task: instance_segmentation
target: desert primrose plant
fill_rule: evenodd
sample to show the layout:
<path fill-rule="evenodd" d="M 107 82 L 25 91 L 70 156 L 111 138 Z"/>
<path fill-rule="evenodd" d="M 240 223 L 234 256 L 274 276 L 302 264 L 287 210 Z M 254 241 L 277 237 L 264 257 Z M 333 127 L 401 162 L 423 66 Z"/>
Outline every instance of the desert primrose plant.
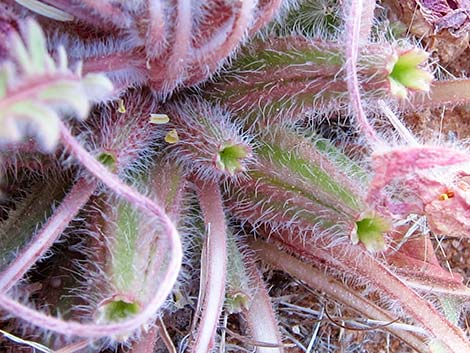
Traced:
<path fill-rule="evenodd" d="M 468 102 L 468 80 L 434 80 L 428 53 L 407 38 L 391 39 L 391 29 L 382 30 L 388 19 L 373 1 L 184 1 L 70 1 L 8 0 L 0 5 L 0 34 L 5 40 L 0 46 L 0 125 L 3 205 L 0 229 L 0 307 L 4 316 L 4 347 L 14 350 L 26 345 L 45 352 L 100 352 L 108 348 L 139 353 L 153 352 L 161 340 L 169 351 L 206 352 L 229 347 L 228 335 L 257 352 L 285 352 L 288 342 L 282 331 L 257 259 L 302 281 L 308 286 L 378 323 L 367 328 L 389 331 L 417 352 L 470 352 L 468 336 L 461 327 L 470 293 L 462 277 L 443 268 L 434 253 L 431 235 L 464 238 L 470 233 L 469 155 L 463 147 L 423 144 L 409 132 L 397 116 L 399 112 Z M 352 119 L 348 139 L 333 135 L 331 120 Z M 174 320 L 182 310 L 191 312 L 180 336 Z M 238 316 L 241 335 L 230 334 L 226 323 L 229 317 Z M 317 350 L 334 351 L 334 341 L 329 347 L 320 343 Z M 322 119 L 327 130 L 315 128 Z"/>

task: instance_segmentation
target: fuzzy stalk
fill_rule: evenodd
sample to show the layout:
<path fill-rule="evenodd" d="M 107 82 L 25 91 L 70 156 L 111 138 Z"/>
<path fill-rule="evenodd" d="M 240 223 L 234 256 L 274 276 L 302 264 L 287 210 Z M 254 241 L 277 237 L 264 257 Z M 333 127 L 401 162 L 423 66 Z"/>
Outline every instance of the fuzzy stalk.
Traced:
<path fill-rule="evenodd" d="M 162 277 L 163 285 L 159 286 L 147 304 L 138 314 L 120 322 L 101 325 L 92 323 L 88 324 L 71 321 L 65 321 L 37 311 L 15 301 L 5 295 L 0 295 L 0 306 L 6 311 L 43 328 L 51 330 L 67 335 L 73 335 L 92 338 L 107 337 L 113 337 L 135 331 L 152 318 L 170 293 L 178 275 L 182 259 L 182 250 L 178 234 L 175 227 L 163 209 L 152 200 L 142 195 L 131 187 L 125 184 L 92 156 L 76 141 L 65 126 L 61 123 L 60 127 L 62 140 L 64 144 L 87 170 L 119 195 L 149 215 L 159 220 L 165 232 L 162 242 L 166 242 L 168 249 L 168 266 Z"/>
<path fill-rule="evenodd" d="M 116 27 L 121 28 L 128 28 L 131 21 L 129 14 L 122 10 L 122 8 L 108 1 L 101 1 L 97 2 L 88 0 L 81 1 L 79 5 L 75 1 L 67 0 L 41 0 L 42 2 L 52 6 L 65 12 L 77 19 L 100 29 L 107 30 L 111 30 Z"/>
<path fill-rule="evenodd" d="M 129 351 L 131 353 L 155 353 L 155 344 L 158 340 L 160 331 L 156 325 L 147 330 L 149 331 L 143 333 L 136 342 L 132 344 L 132 346 Z"/>
<path fill-rule="evenodd" d="M 96 181 L 88 181 L 84 179 L 80 179 L 72 188 L 60 205 L 55 211 L 37 234 L 33 238 L 28 246 L 21 250 L 13 262 L 9 264 L 7 268 L 0 273 L 0 292 L 5 293 L 19 281 L 26 273 L 52 246 L 76 215 L 88 200 L 95 190 L 97 185 Z"/>
<path fill-rule="evenodd" d="M 98 308 L 98 322 L 107 322 L 116 321 L 136 314 L 151 298 L 156 289 L 155 287 L 161 285 L 160 276 L 168 261 L 168 242 L 161 239 L 161 227 L 133 207 L 130 203 L 112 199 L 104 205 L 105 223 L 101 232 L 107 245 L 105 251 L 106 255 L 101 273 L 105 274 L 108 288 L 106 298 L 103 299 Z M 159 201 L 175 224 L 179 222 L 185 182 L 181 175 L 180 170 L 173 164 L 160 162 L 150 173 L 149 180 L 141 184 L 149 185 Z M 101 280 L 97 286 L 102 287 Z"/>
<path fill-rule="evenodd" d="M 275 229 L 290 229 L 295 228 L 296 232 L 314 235 L 325 232 L 338 234 L 338 239 L 345 239 L 348 235 L 354 243 L 361 242 L 371 251 L 384 250 L 384 235 L 389 229 L 389 221 L 378 215 L 365 204 L 365 183 L 360 170 L 354 163 L 324 140 L 304 138 L 286 130 L 269 131 L 263 136 L 257 150 L 257 163 L 248 173 L 249 178 L 241 187 L 234 182 L 230 187 L 231 205 L 237 217 L 252 224 L 256 227 L 263 224 L 268 224 Z"/>
<path fill-rule="evenodd" d="M 197 188 L 197 192 L 207 231 L 202 252 L 201 276 L 200 300 L 197 305 L 200 309 L 198 326 L 195 339 L 191 348 L 191 352 L 198 353 L 206 353 L 210 351 L 214 348 L 214 338 L 221 314 L 225 295 L 227 259 L 227 228 L 219 186 L 215 183 L 198 183 Z"/>
<path fill-rule="evenodd" d="M 346 34 L 345 43 L 345 52 L 346 60 L 345 64 L 347 79 L 347 86 L 352 108 L 361 131 L 365 136 L 368 142 L 373 146 L 381 143 L 380 139 L 377 135 L 373 127 L 369 123 L 362 105 L 362 101 L 360 91 L 360 87 L 358 75 L 358 58 L 361 45 L 360 40 L 364 41 L 364 37 L 368 38 L 370 26 L 365 25 L 367 33 L 364 34 L 364 25 L 363 21 L 364 1 L 360 0 L 352 0 L 346 5 L 347 9 L 345 16 L 345 30 Z"/>
<path fill-rule="evenodd" d="M 215 72 L 225 58 L 229 56 L 237 47 L 245 35 L 248 28 L 250 27 L 257 1 L 253 0 L 241 0 L 231 5 L 232 19 L 230 29 L 223 28 L 220 32 L 221 34 L 215 36 L 212 40 L 195 50 L 194 67 L 203 68 L 192 73 L 186 82 L 189 86 L 202 81 L 208 77 L 210 73 Z"/>
<path fill-rule="evenodd" d="M 470 79 L 454 79 L 452 80 L 442 80 L 433 82 L 431 89 L 429 94 L 421 94 L 413 96 L 410 102 L 404 102 L 403 107 L 408 110 L 417 109 L 438 108 L 444 106 L 449 106 L 451 107 L 470 103 Z"/>
<path fill-rule="evenodd" d="M 159 92 L 163 95 L 167 95 L 181 83 L 185 75 L 191 49 L 191 34 L 193 17 L 192 6 L 193 0 L 177 0 L 173 10 L 175 14 L 174 20 L 175 24 L 172 42 L 168 45 L 165 59 L 159 58 L 149 62 L 149 76 L 152 88 Z"/>
<path fill-rule="evenodd" d="M 146 37 L 146 45 L 147 57 L 151 58 L 155 58 L 159 56 L 166 47 L 165 39 L 165 35 L 167 35 L 167 30 L 168 22 L 165 17 L 164 10 L 164 6 L 161 0 L 147 2 L 148 24 L 145 39 Z"/>
<path fill-rule="evenodd" d="M 311 112 L 317 113 L 347 108 L 349 104 L 348 85 L 348 76 L 343 68 L 351 62 L 346 57 L 342 46 L 334 42 L 323 40 L 313 40 L 299 36 L 291 36 L 257 41 L 244 49 L 232 67 L 223 74 L 218 82 L 207 86 L 207 95 L 208 99 L 229 105 L 238 114 L 249 117 L 253 122 L 260 114 L 265 124 L 282 119 L 296 119 L 300 113 Z M 358 49 L 357 58 L 354 71 L 364 93 L 364 99 L 371 100 L 390 98 L 404 98 L 413 91 L 428 91 L 432 77 L 427 68 L 423 67 L 428 55 L 422 50 L 415 48 L 402 48 L 386 44 L 368 44 Z"/>
<path fill-rule="evenodd" d="M 281 336 L 273 307 L 263 281 L 262 276 L 255 263 L 254 254 L 250 251 L 241 251 L 246 246 L 238 243 L 234 235 L 229 232 L 227 239 L 227 280 L 225 304 L 226 311 L 230 314 L 241 313 L 247 323 L 251 340 L 259 343 L 256 347 L 257 353 L 268 353 L 283 352 L 283 346 Z"/>
<path fill-rule="evenodd" d="M 268 347 L 260 345 L 256 347 L 256 353 L 280 353 L 284 352 L 282 340 L 275 314 L 270 298 L 266 289 L 260 272 L 252 260 L 253 259 L 249 259 L 248 269 L 250 273 L 253 295 L 250 301 L 249 306 L 244 312 L 244 317 L 247 322 L 252 338 L 256 341 L 274 345 L 278 347 Z"/>
<path fill-rule="evenodd" d="M 282 0 L 260 0 L 259 3 L 260 3 L 259 8 L 255 17 L 256 17 L 249 31 L 249 35 L 252 36 L 261 29 L 269 23 L 275 16 L 280 9 L 282 4 Z"/>
<path fill-rule="evenodd" d="M 319 265 L 361 278 L 367 282 L 371 287 L 392 300 L 399 302 L 402 310 L 417 324 L 425 329 L 433 339 L 445 345 L 449 353 L 458 353 L 470 351 L 470 343 L 461 329 L 450 322 L 430 303 L 424 299 L 393 273 L 375 257 L 359 247 L 340 244 L 336 245 L 323 243 L 323 247 L 317 243 L 313 245 L 305 239 L 293 238 L 286 234 L 269 232 L 270 236 L 281 242 L 283 246 L 290 251 Z"/>
<path fill-rule="evenodd" d="M 311 288 L 324 293 L 330 298 L 342 303 L 364 315 L 365 317 L 385 322 L 390 322 L 395 321 L 395 317 L 390 313 L 370 301 L 349 287 L 328 277 L 324 272 L 286 253 L 281 251 L 274 245 L 258 240 L 250 243 L 250 247 L 256 252 L 257 258 L 275 268 L 286 272 L 292 276 L 304 282 Z M 405 342 L 418 352 L 423 353 L 428 352 L 428 348 L 425 342 L 425 338 L 409 332 L 396 328 L 392 324 L 384 327 L 387 330 Z"/>

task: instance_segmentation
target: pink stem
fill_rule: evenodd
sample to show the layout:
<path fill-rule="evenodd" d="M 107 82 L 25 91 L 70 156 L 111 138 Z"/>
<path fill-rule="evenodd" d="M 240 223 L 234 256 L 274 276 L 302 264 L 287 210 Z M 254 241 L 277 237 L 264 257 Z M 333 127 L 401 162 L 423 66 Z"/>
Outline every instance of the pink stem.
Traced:
<path fill-rule="evenodd" d="M 197 72 L 189 78 L 190 84 L 193 84 L 204 79 L 215 71 L 222 60 L 228 57 L 236 48 L 240 44 L 250 25 L 253 17 L 254 8 L 256 3 L 252 0 L 239 0 L 239 9 L 235 10 L 234 18 L 232 27 L 228 34 L 227 38 L 220 44 L 214 46 L 213 42 L 219 43 L 219 40 L 215 40 L 211 41 L 195 52 L 195 59 L 191 66 L 203 68 L 204 72 Z M 224 30 L 222 35 L 226 35 Z"/>
<path fill-rule="evenodd" d="M 249 37 L 251 37 L 262 28 L 271 21 L 277 12 L 280 8 L 282 4 L 282 0 L 267 0 L 264 5 L 263 5 L 258 9 L 257 18 L 254 23 L 251 27 L 249 31 Z"/>
<path fill-rule="evenodd" d="M 365 0 L 362 4 L 362 8 L 360 21 L 361 21 L 359 37 L 366 43 L 369 39 L 370 34 L 374 20 L 375 15 L 374 13 L 376 5 L 376 0 Z"/>
<path fill-rule="evenodd" d="M 91 72 L 100 73 L 109 73 L 117 71 L 128 70 L 138 70 L 136 69 L 144 66 L 144 59 L 140 60 L 137 53 L 131 51 L 125 53 L 121 52 L 111 53 L 106 55 L 98 56 L 91 56 L 83 59 L 82 69 L 83 75 Z"/>
<path fill-rule="evenodd" d="M 259 259 L 275 268 L 286 272 L 298 279 L 303 281 L 311 288 L 324 293 L 330 298 L 345 304 L 369 318 L 387 322 L 393 321 L 394 317 L 389 313 L 371 302 L 352 289 L 328 277 L 325 273 L 279 250 L 273 245 L 260 241 L 255 241 L 250 244 L 252 249 L 256 251 Z M 389 331 L 404 341 L 420 353 L 428 352 L 427 345 L 423 343 L 424 338 L 419 337 L 416 335 L 393 327 L 390 325 L 384 328 Z"/>
<path fill-rule="evenodd" d="M 166 23 L 165 19 L 163 6 L 161 0 L 151 0 L 147 1 L 148 5 L 148 12 L 149 16 L 148 21 L 149 21 L 147 30 L 146 35 L 146 46 L 147 56 L 151 58 L 155 58 L 159 56 L 167 43 L 165 36 L 167 31 L 165 27 Z"/>
<path fill-rule="evenodd" d="M 201 265 L 201 286 L 202 296 L 201 315 L 195 341 L 191 349 L 192 353 L 205 353 L 210 351 L 214 343 L 214 337 L 221 314 L 225 296 L 227 257 L 227 247 L 225 214 L 222 205 L 222 199 L 219 187 L 216 183 L 209 182 L 204 184 L 198 185 L 197 193 L 199 198 L 201 208 L 204 216 L 207 232 L 203 250 L 203 262 Z"/>
<path fill-rule="evenodd" d="M 182 249 L 177 230 L 162 208 L 153 201 L 122 182 L 117 176 L 113 174 L 82 147 L 70 133 L 65 125 L 60 121 L 61 138 L 64 144 L 88 171 L 116 193 L 148 214 L 157 217 L 162 223 L 170 249 L 168 253 L 169 260 L 167 269 L 161 281 L 164 285 L 158 288 L 149 302 L 138 315 L 118 323 L 100 325 L 96 324 L 84 324 L 72 321 L 65 321 L 37 311 L 15 301 L 5 295 L 0 295 L 0 306 L 6 311 L 29 322 L 46 329 L 55 331 L 65 335 L 73 335 L 92 338 L 98 338 L 132 332 L 139 329 L 151 319 L 164 302 L 170 293 L 178 275 L 182 260 Z"/>
<path fill-rule="evenodd" d="M 114 1 L 104 0 L 99 1 L 93 0 L 80 0 L 80 2 L 89 8 L 92 9 L 103 18 L 111 22 L 116 25 L 123 27 L 128 27 L 132 20 L 129 15 L 125 12 L 117 5 L 112 3 Z"/>
<path fill-rule="evenodd" d="M 321 249 L 325 245 L 315 246 L 306 243 L 304 238 L 290 239 L 286 242 L 283 236 L 272 234 L 277 238 L 287 247 L 299 255 L 326 266 L 344 272 L 348 272 L 355 276 L 359 276 L 366 280 L 374 288 L 398 303 L 404 312 L 408 314 L 410 318 L 423 327 L 431 336 L 444 344 L 453 353 L 470 352 L 470 344 L 462 330 L 451 323 L 434 307 L 420 296 L 367 251 L 358 246 L 346 245 L 331 246 L 328 250 Z"/>
<path fill-rule="evenodd" d="M 170 46 L 171 50 L 168 56 L 150 63 L 152 77 L 149 79 L 153 80 L 153 88 L 167 94 L 173 90 L 182 80 L 186 72 L 188 56 L 190 49 L 192 29 L 192 0 L 177 0 L 177 5 L 175 6 L 176 16 L 176 20 L 174 26 L 175 30 L 172 36 L 174 38 Z"/>
<path fill-rule="evenodd" d="M 112 5 L 109 1 L 82 0 L 78 5 L 76 1 L 66 0 L 40 0 L 43 2 L 54 7 L 70 14 L 80 21 L 102 29 L 110 30 L 113 28 L 105 23 L 109 23 L 121 28 L 125 28 L 129 27 L 131 20 L 130 16 L 122 11 L 119 7 Z"/>
<path fill-rule="evenodd" d="M 29 245 L 18 254 L 15 259 L 4 271 L 0 273 L 0 293 L 5 293 L 17 283 L 27 272 L 44 254 L 49 249 L 62 233 L 78 212 L 88 200 L 96 188 L 97 184 L 95 181 L 89 182 L 84 179 L 80 179 L 73 187 L 60 205 L 39 232 L 35 236 Z"/>
<path fill-rule="evenodd" d="M 368 121 L 362 106 L 357 69 L 357 62 L 360 44 L 360 40 L 362 21 L 362 14 L 364 5 L 362 0 L 351 0 L 349 6 L 348 5 L 349 10 L 346 14 L 345 26 L 346 36 L 346 63 L 347 85 L 353 111 L 354 112 L 361 131 L 372 146 L 378 145 L 383 143 L 374 130 Z"/>
<path fill-rule="evenodd" d="M 247 266 L 250 272 L 250 277 L 253 282 L 255 291 L 248 310 L 244 311 L 244 316 L 249 326 L 252 339 L 259 342 L 263 342 L 279 346 L 275 348 L 259 346 L 255 349 L 257 353 L 280 353 L 284 352 L 283 345 L 279 328 L 272 305 L 272 304 L 260 273 L 253 261 L 247 260 L 251 263 Z"/>
<path fill-rule="evenodd" d="M 120 180 L 116 175 L 112 173 L 81 146 L 77 140 L 72 136 L 66 126 L 60 122 L 60 127 L 61 137 L 64 144 L 81 164 L 87 168 L 89 172 L 101 181 L 112 190 L 125 199 L 151 216 L 155 216 L 161 220 L 168 233 L 169 238 L 173 246 L 174 255 L 178 257 L 178 251 L 181 251 L 181 245 L 177 231 L 175 227 L 164 210 L 152 200 L 140 193 Z"/>
<path fill-rule="evenodd" d="M 429 93 L 417 93 L 411 97 L 411 101 L 404 102 L 404 108 L 409 110 L 414 109 L 422 109 L 442 107 L 444 105 L 454 106 L 470 103 L 470 79 L 454 79 L 452 80 L 448 80 L 436 81 L 432 83 L 431 90 Z"/>
<path fill-rule="evenodd" d="M 158 339 L 159 330 L 156 326 L 152 326 L 148 331 L 142 334 L 139 338 L 130 348 L 128 352 L 131 353 L 155 353 L 155 345 Z"/>
<path fill-rule="evenodd" d="M 88 340 L 84 340 L 66 346 L 58 350 L 55 350 L 54 353 L 74 353 L 80 351 L 84 352 L 83 351 L 83 349 L 88 347 L 92 342 L 91 342 Z"/>

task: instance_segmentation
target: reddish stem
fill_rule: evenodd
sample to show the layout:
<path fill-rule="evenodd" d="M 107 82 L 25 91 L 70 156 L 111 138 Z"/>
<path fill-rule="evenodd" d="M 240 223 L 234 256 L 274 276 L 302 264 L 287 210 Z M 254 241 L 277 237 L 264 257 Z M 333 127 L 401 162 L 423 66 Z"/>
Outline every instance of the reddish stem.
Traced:
<path fill-rule="evenodd" d="M 68 0 L 40 0 L 43 2 L 59 9 L 73 16 L 77 19 L 96 27 L 107 30 L 113 29 L 109 24 L 122 28 L 128 28 L 131 22 L 131 17 L 117 6 L 110 3 L 111 2 L 100 0 L 101 1 L 89 0 L 81 0 L 79 5 L 76 1 Z"/>
<path fill-rule="evenodd" d="M 87 181 L 81 178 L 73 187 L 53 214 L 39 232 L 35 235 L 30 244 L 17 255 L 15 259 L 0 275 L 0 292 L 5 293 L 17 283 L 27 272 L 44 254 L 54 243 L 88 200 L 95 190 L 97 185 L 96 181 Z"/>
<path fill-rule="evenodd" d="M 406 109 L 415 109 L 438 108 L 445 105 L 454 106 L 470 103 L 470 79 L 454 79 L 452 80 L 446 80 L 433 82 L 430 93 L 421 93 L 413 95 L 410 101 L 405 102 L 404 107 Z"/>
<path fill-rule="evenodd" d="M 356 310 L 367 317 L 385 322 L 390 322 L 394 321 L 394 317 L 362 296 L 358 293 L 346 286 L 333 280 L 321 271 L 279 250 L 273 245 L 260 241 L 255 241 L 250 244 L 252 249 L 257 251 L 257 257 L 264 262 L 275 268 L 286 272 L 298 279 L 300 279 L 313 289 L 325 293 L 330 298 L 338 301 Z M 423 338 L 403 330 L 397 329 L 392 326 L 387 326 L 386 329 L 404 341 L 419 352 L 423 353 L 428 352 L 427 345 L 423 342 Z"/>
<path fill-rule="evenodd" d="M 144 60 L 139 58 L 138 54 L 132 51 L 127 53 L 118 52 L 100 56 L 92 56 L 84 59 L 82 69 L 83 74 L 86 74 L 90 72 L 99 73 L 109 73 L 124 70 L 139 70 L 135 68 L 144 67 Z"/>
<path fill-rule="evenodd" d="M 252 37 L 257 32 L 271 21 L 275 15 L 279 10 L 282 4 L 282 0 L 265 0 L 263 5 L 260 6 L 257 12 L 257 17 L 250 29 L 249 33 L 249 37 Z"/>
<path fill-rule="evenodd" d="M 152 326 L 148 331 L 142 334 L 139 338 L 132 346 L 129 351 L 129 353 L 155 353 L 155 345 L 158 339 L 159 330 L 156 326 Z"/>
<path fill-rule="evenodd" d="M 155 58 L 159 56 L 167 43 L 166 44 L 166 39 L 167 31 L 165 27 L 166 23 L 166 19 L 164 15 L 164 9 L 161 0 L 154 0 L 150 1 L 147 1 L 148 13 L 148 26 L 146 34 L 146 46 L 147 56 L 151 58 Z"/>
<path fill-rule="evenodd" d="M 209 183 L 199 184 L 197 191 L 201 208 L 204 216 L 207 232 L 204 244 L 203 253 L 203 260 L 201 266 L 201 289 L 200 301 L 197 305 L 201 307 L 199 325 L 195 341 L 190 352 L 199 353 L 205 353 L 210 351 L 214 344 L 214 338 L 216 330 L 221 314 L 225 295 L 227 256 L 227 250 L 226 227 L 225 216 L 222 204 L 222 199 L 219 187 L 217 183 Z"/>
<path fill-rule="evenodd" d="M 170 293 L 178 275 L 182 260 L 182 249 L 177 230 L 163 209 L 152 200 L 146 197 L 124 183 L 99 162 L 80 145 L 70 133 L 63 123 L 59 121 L 62 140 L 66 148 L 70 150 L 80 163 L 87 168 L 89 172 L 122 197 L 151 216 L 157 217 L 161 222 L 165 232 L 161 243 L 167 243 L 169 260 L 161 281 L 162 285 L 158 288 L 146 306 L 136 316 L 120 322 L 102 325 L 94 324 L 83 324 L 78 322 L 62 320 L 37 311 L 15 301 L 5 295 L 0 295 L 0 306 L 6 311 L 29 322 L 46 329 L 51 330 L 67 335 L 74 335 L 83 337 L 96 338 L 106 337 L 129 333 L 139 329 L 151 319 L 164 302 Z"/>
<path fill-rule="evenodd" d="M 423 327 L 431 336 L 444 344 L 453 353 L 470 352 L 470 344 L 462 330 L 449 321 L 434 307 L 420 296 L 367 251 L 358 246 L 346 245 L 329 245 L 328 250 L 324 250 L 326 244 L 313 246 L 304 239 L 289 239 L 278 234 L 271 234 L 277 238 L 287 247 L 300 256 L 304 256 L 316 263 L 323 264 L 329 268 L 333 268 L 342 272 L 346 272 L 352 275 L 361 277 L 369 283 L 372 287 L 388 296 L 392 300 L 399 302 L 403 311 L 408 314 L 410 318 Z"/>
<path fill-rule="evenodd" d="M 195 52 L 195 59 L 191 64 L 191 66 L 204 68 L 203 71 L 197 69 L 196 73 L 192 74 L 188 80 L 190 85 L 198 82 L 204 79 L 216 70 L 219 64 L 233 52 L 241 42 L 252 19 L 255 6 L 255 1 L 249 0 L 241 0 L 234 7 L 238 6 L 239 8 L 234 10 L 233 23 L 227 35 L 225 30 L 220 35 L 216 35 L 215 38 Z M 225 39 L 221 44 L 219 36 L 222 35 L 227 37 Z"/>
<path fill-rule="evenodd" d="M 353 111 L 356 117 L 360 129 L 372 146 L 378 145 L 383 143 L 377 135 L 375 131 L 368 121 L 362 105 L 357 70 L 357 63 L 359 51 L 362 22 L 362 14 L 364 5 L 362 0 L 351 0 L 348 7 L 349 11 L 345 15 L 345 24 L 346 38 L 345 43 L 346 61 L 347 85 Z"/>
<path fill-rule="evenodd" d="M 244 316 L 248 324 L 252 338 L 256 341 L 263 342 L 275 345 L 276 347 L 267 347 L 259 346 L 255 349 L 257 353 L 280 353 L 284 352 L 281 336 L 275 315 L 269 295 L 266 289 L 260 272 L 252 261 L 248 259 L 249 264 L 248 267 L 254 286 L 254 294 L 249 307 L 244 313 Z"/>
<path fill-rule="evenodd" d="M 170 92 L 180 84 L 186 72 L 188 56 L 190 49 L 192 29 L 192 7 L 191 0 L 178 0 L 174 10 L 176 14 L 173 37 L 173 41 L 168 47 L 171 51 L 164 57 L 149 63 L 152 85 L 153 88 L 160 91 L 164 94 L 168 94 Z"/>

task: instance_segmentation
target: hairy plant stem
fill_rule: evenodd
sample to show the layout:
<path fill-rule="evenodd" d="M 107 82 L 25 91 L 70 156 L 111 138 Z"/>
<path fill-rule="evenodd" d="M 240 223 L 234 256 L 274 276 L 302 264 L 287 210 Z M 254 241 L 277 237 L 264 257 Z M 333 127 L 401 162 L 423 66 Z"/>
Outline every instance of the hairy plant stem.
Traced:
<path fill-rule="evenodd" d="M 91 56 L 85 59 L 82 64 L 82 70 L 84 74 L 94 72 L 96 73 L 101 72 L 110 72 L 124 70 L 131 70 L 136 67 L 142 67 L 142 71 L 145 64 L 145 60 L 138 57 L 134 51 L 123 53 L 124 52 L 111 53 L 105 56 Z"/>
<path fill-rule="evenodd" d="M 128 28 L 131 22 L 131 18 L 123 11 L 118 6 L 114 5 L 107 1 L 82 0 L 80 5 L 74 1 L 68 0 L 40 0 L 43 2 L 59 9 L 86 23 L 100 28 L 106 30 L 112 30 L 114 26 L 122 28 Z"/>
<path fill-rule="evenodd" d="M 222 60 L 230 55 L 240 43 L 245 34 L 247 28 L 249 28 L 252 20 L 254 8 L 255 8 L 257 1 L 253 0 L 239 0 L 234 10 L 232 25 L 227 36 L 225 28 L 222 32 L 224 39 L 221 44 L 217 34 L 215 39 L 206 44 L 202 47 L 196 50 L 196 56 L 192 65 L 204 68 L 202 72 L 199 70 L 192 74 L 190 78 L 190 85 L 199 82 L 208 76 L 208 72 L 214 72 Z"/>
<path fill-rule="evenodd" d="M 26 273 L 44 254 L 53 244 L 59 237 L 96 189 L 97 181 L 88 181 L 82 178 L 78 180 L 64 199 L 61 204 L 54 212 L 43 227 L 34 237 L 26 248 L 22 249 L 15 259 L 5 270 L 0 273 L 0 292 L 5 293 L 17 283 Z"/>
<path fill-rule="evenodd" d="M 399 302 L 403 311 L 408 314 L 411 319 L 421 326 L 434 338 L 441 342 L 453 353 L 458 353 L 470 351 L 470 344 L 462 330 L 451 323 L 434 307 L 420 296 L 372 255 L 359 246 L 341 245 L 326 247 L 318 244 L 314 246 L 303 239 L 295 239 L 279 233 L 272 233 L 271 237 L 277 239 L 289 250 L 318 264 L 363 278 L 375 289 L 383 293 L 393 300 Z"/>
<path fill-rule="evenodd" d="M 173 90 L 181 81 L 183 76 L 186 72 L 185 68 L 187 64 L 191 41 L 191 33 L 193 16 L 191 8 L 193 0 L 176 0 L 175 10 L 176 14 L 175 22 L 176 26 L 173 35 L 173 42 L 167 47 L 169 51 L 167 60 L 160 60 L 150 63 L 151 67 L 151 79 L 153 88 L 166 94 Z"/>
<path fill-rule="evenodd" d="M 182 257 L 181 243 L 176 229 L 174 225 L 162 208 L 152 200 L 141 194 L 133 188 L 122 182 L 117 176 L 113 174 L 103 165 L 99 162 L 81 146 L 77 140 L 73 137 L 65 125 L 61 122 L 60 127 L 62 141 L 65 146 L 82 165 L 92 174 L 117 194 L 149 215 L 154 216 L 161 221 L 163 226 L 167 232 L 167 238 L 172 245 L 173 257 L 170 264 L 175 266 L 171 271 L 172 275 L 169 278 L 176 278 L 180 265 Z"/>
<path fill-rule="evenodd" d="M 146 332 L 140 337 L 140 339 L 133 344 L 128 353 L 153 353 L 157 351 L 155 346 L 159 339 L 163 340 L 165 347 L 169 353 L 178 353 L 178 352 L 166 328 L 165 324 L 161 318 L 159 317 L 154 325 Z"/>
<path fill-rule="evenodd" d="M 456 79 L 452 80 L 445 80 L 432 82 L 431 90 L 428 94 L 423 93 L 412 96 L 411 100 L 404 103 L 402 108 L 409 110 L 432 108 L 438 108 L 444 106 L 456 106 L 470 103 L 470 79 Z"/>
<path fill-rule="evenodd" d="M 284 352 L 283 345 L 279 328 L 270 298 L 263 282 L 262 276 L 252 259 L 248 259 L 248 269 L 254 288 L 253 292 L 254 294 L 249 304 L 249 308 L 243 311 L 246 320 L 250 329 L 251 336 L 255 341 L 264 342 L 270 344 L 277 345 L 277 347 L 266 347 L 260 346 L 256 347 L 256 353 L 280 353 Z"/>
<path fill-rule="evenodd" d="M 300 36 L 270 38 L 264 41 L 256 40 L 244 47 L 232 66 L 226 70 L 219 80 L 206 86 L 206 99 L 228 106 L 230 110 L 251 122 L 260 122 L 265 127 L 280 122 L 295 121 L 304 117 L 305 113 L 316 114 L 334 111 L 345 111 L 350 106 L 349 91 L 351 85 L 350 74 L 343 68 L 351 63 L 340 44 L 332 41 L 308 38 Z M 419 78 L 421 83 L 415 90 L 422 90 L 428 88 L 431 77 L 427 69 L 421 67 L 426 59 L 424 52 L 416 48 L 405 50 L 399 46 L 382 43 L 368 43 L 354 50 L 356 83 L 360 82 L 363 93 L 368 101 L 408 94 L 414 80 L 407 80 L 410 76 Z M 362 110 L 361 116 L 371 137 L 374 133 Z M 355 88 L 356 103 L 360 103 L 359 88 Z"/>
<path fill-rule="evenodd" d="M 200 318 L 195 340 L 190 352 L 199 353 L 204 353 L 208 352 L 213 348 L 216 329 L 221 315 L 225 294 L 227 259 L 227 228 L 220 190 L 217 182 L 197 182 L 197 192 L 206 227 L 207 232 L 202 253 L 200 298 L 198 302 L 198 309 L 200 309 Z"/>
<path fill-rule="evenodd" d="M 166 270 L 161 281 L 162 285 L 158 287 L 153 295 L 148 301 L 146 306 L 135 316 L 120 322 L 102 325 L 92 323 L 87 324 L 71 321 L 65 321 L 37 311 L 15 301 L 5 295 L 0 295 L 0 306 L 6 311 L 45 329 L 52 330 L 67 335 L 73 335 L 92 338 L 111 337 L 124 334 L 129 334 L 139 329 L 152 318 L 170 293 L 178 275 L 182 259 L 182 248 L 176 228 L 163 209 L 152 200 L 139 193 L 134 189 L 124 183 L 91 155 L 74 139 L 64 124 L 60 121 L 60 129 L 62 141 L 65 146 L 80 163 L 90 172 L 112 190 L 125 199 L 149 215 L 155 217 L 161 222 L 165 232 L 161 243 L 167 243 L 169 259 Z"/>
<path fill-rule="evenodd" d="M 166 47 L 165 39 L 166 31 L 166 25 L 168 25 L 168 22 L 165 17 L 164 11 L 164 7 L 161 1 L 157 0 L 157 1 L 147 1 L 148 22 L 146 34 L 146 47 L 147 57 L 151 58 L 155 58 L 159 56 Z"/>
<path fill-rule="evenodd" d="M 359 54 L 362 22 L 362 14 L 364 5 L 362 0 L 351 0 L 348 6 L 348 10 L 346 14 L 345 28 L 346 34 L 345 46 L 346 60 L 347 85 L 353 111 L 357 120 L 360 129 L 365 136 L 367 140 L 372 146 L 379 145 L 383 143 L 373 128 L 368 121 L 362 105 L 360 90 L 357 67 L 358 55 Z"/>
<path fill-rule="evenodd" d="M 159 338 L 160 329 L 156 326 L 151 327 L 147 332 L 143 333 L 138 341 L 134 343 L 130 349 L 130 353 L 155 353 L 155 344 Z"/>
<path fill-rule="evenodd" d="M 279 10 L 282 4 L 282 0 L 261 0 L 258 2 L 262 3 L 261 7 L 259 11 L 258 15 L 249 31 L 249 35 L 250 37 L 254 35 L 262 28 L 269 23 Z"/>
<path fill-rule="evenodd" d="M 328 297 L 338 301 L 356 310 L 360 313 L 368 318 L 374 319 L 386 322 L 390 322 L 394 321 L 394 316 L 362 296 L 357 292 L 345 285 L 333 280 L 326 275 L 324 271 L 319 270 L 281 251 L 274 245 L 258 240 L 250 243 L 250 247 L 255 250 L 258 258 L 262 261 L 277 269 L 284 271 L 294 277 L 303 281 L 310 287 L 318 291 L 326 293 Z M 404 341 L 420 353 L 424 353 L 428 352 L 428 346 L 424 343 L 425 338 L 403 330 L 390 326 L 383 327 Z"/>

